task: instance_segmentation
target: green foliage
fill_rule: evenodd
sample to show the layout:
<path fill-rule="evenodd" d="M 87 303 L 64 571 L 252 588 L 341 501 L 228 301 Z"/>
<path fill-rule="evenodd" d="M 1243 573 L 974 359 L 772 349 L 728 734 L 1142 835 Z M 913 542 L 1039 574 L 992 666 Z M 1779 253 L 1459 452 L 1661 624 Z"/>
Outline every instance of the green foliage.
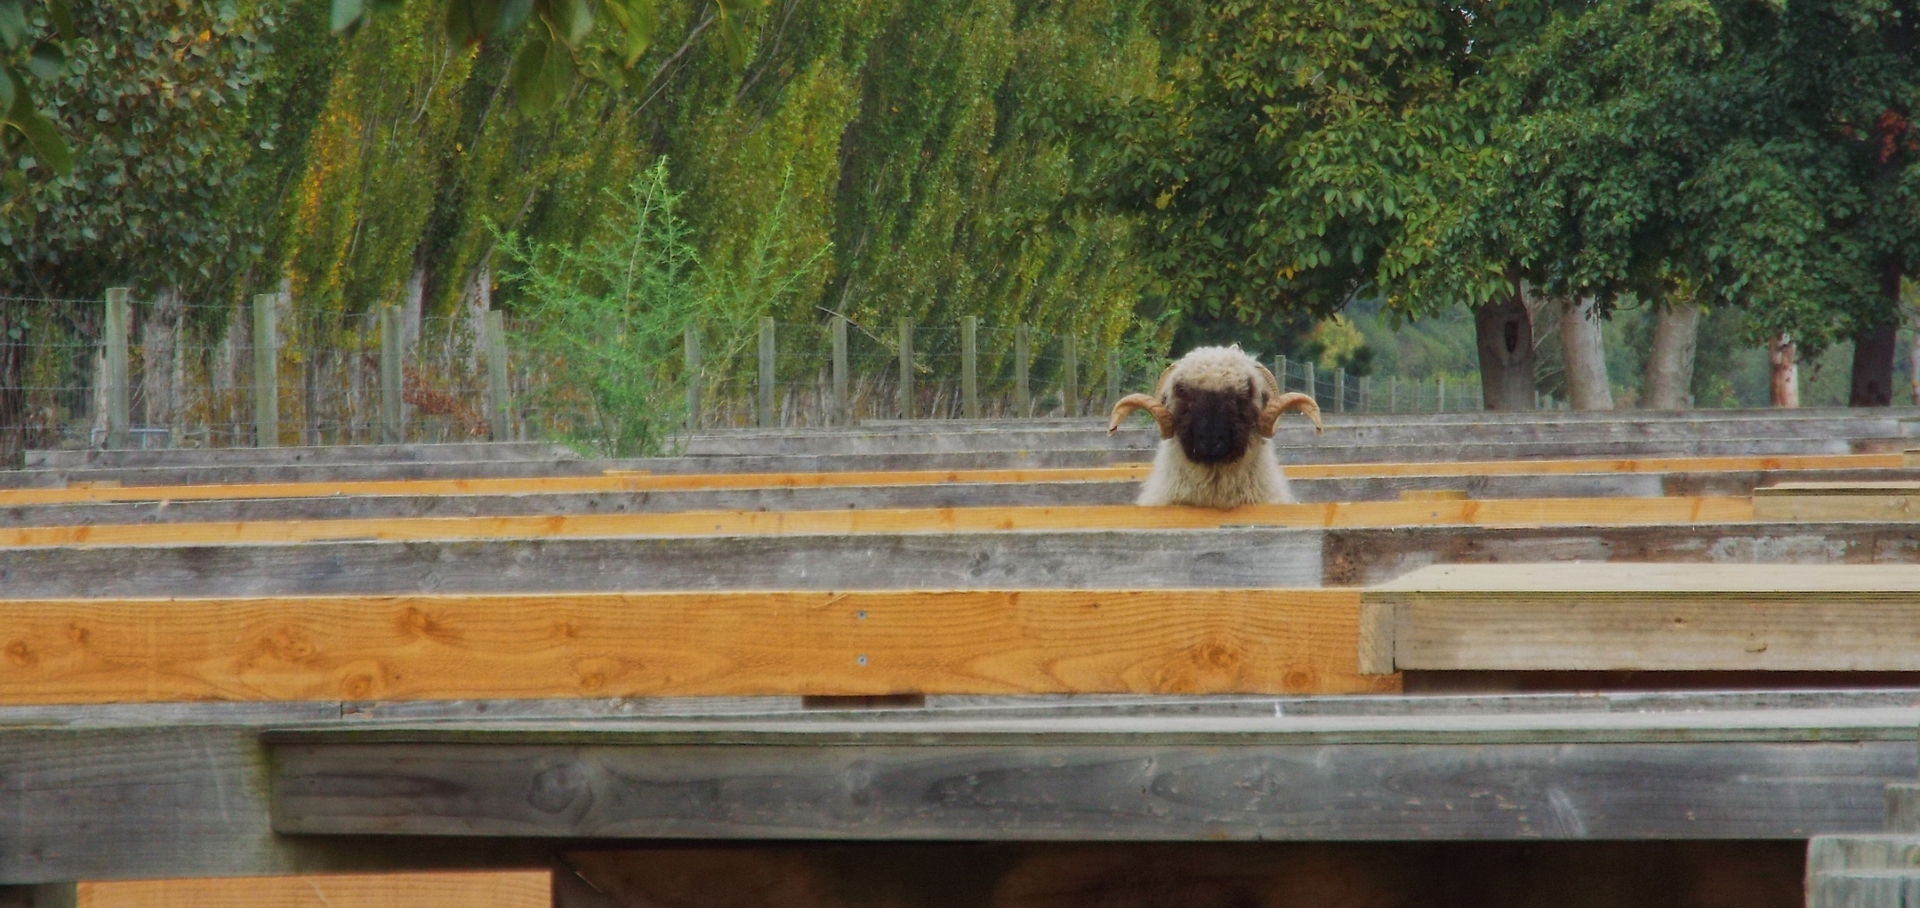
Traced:
<path fill-rule="evenodd" d="M 39 108 L 32 87 L 21 70 L 41 81 L 54 82 L 66 68 L 67 51 L 64 45 L 78 35 L 70 0 L 46 0 L 29 12 L 26 0 L 0 0 L 0 152 L 11 158 L 32 156 L 16 170 L 7 170 L 8 190 L 18 193 L 26 184 L 22 172 L 40 164 L 60 176 L 72 172 L 72 153 L 51 116 Z"/>
<path fill-rule="evenodd" d="M 685 330 L 697 327 L 706 361 L 726 365 L 744 354 L 759 317 L 795 290 L 827 250 L 798 247 L 784 228 L 792 207 L 782 191 L 763 230 L 746 245 L 740 267 L 719 269 L 703 266 L 693 245 L 690 225 L 681 214 L 685 196 L 670 188 L 666 159 L 659 159 L 633 181 L 605 218 L 600 231 L 581 245 L 535 244 L 509 234 L 500 243 L 511 277 L 530 300 L 522 309 L 521 347 L 547 370 L 552 381 L 540 408 L 557 434 L 608 455 L 659 454 L 685 419 L 684 392 L 688 382 L 705 378 L 685 375 L 681 367 Z"/>
<path fill-rule="evenodd" d="M 189 0 L 176 4 L 103 4 L 82 18 L 68 46 L 67 63 L 48 86 L 47 103 L 63 134 L 87 137 L 75 150 L 70 172 L 29 157 L 12 175 L 21 188 L 0 202 L 0 244 L 8 248 L 8 281 L 44 294 L 95 297 L 107 283 L 133 283 L 148 294 L 169 286 L 204 293 L 229 281 L 258 249 L 261 223 L 233 217 L 256 154 L 249 101 L 261 81 L 271 49 L 265 37 L 281 20 L 270 6 Z"/>

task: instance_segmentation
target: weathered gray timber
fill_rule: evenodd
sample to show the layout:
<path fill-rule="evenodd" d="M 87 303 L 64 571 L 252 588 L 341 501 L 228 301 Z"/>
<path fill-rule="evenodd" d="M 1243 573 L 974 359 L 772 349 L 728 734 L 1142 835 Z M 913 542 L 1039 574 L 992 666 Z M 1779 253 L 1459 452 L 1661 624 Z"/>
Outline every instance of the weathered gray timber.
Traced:
<path fill-rule="evenodd" d="M 1322 577 L 1320 531 L 1243 529 L 1171 534 L 1139 531 L 1044 533 L 914 534 L 404 542 L 358 542 L 176 547 L 0 548 L 0 586 L 8 597 L 226 595 L 293 593 L 502 592 L 769 589 L 886 589 L 1315 587 Z"/>
<path fill-rule="evenodd" d="M 1135 481 L 1082 481 L 1074 482 L 978 483 L 852 487 L 674 490 L 591 493 L 433 495 L 341 495 L 305 498 L 126 501 L 0 506 L 0 527 L 329 519 L 663 513 L 699 510 L 796 511 L 932 508 L 1121 505 L 1133 503 L 1140 486 Z M 1467 476 L 1366 477 L 1292 480 L 1292 492 L 1302 503 L 1394 500 L 1407 491 L 1451 489 L 1476 499 L 1695 496 L 1745 496 L 1763 484 L 1813 477 L 1859 479 L 1920 476 L 1913 470 L 1849 470 L 1841 471 L 1731 471 L 1723 473 L 1610 473 Z"/>
<path fill-rule="evenodd" d="M 273 828 L 299 834 L 493 835 L 616 838 L 1103 841 L 1800 838 L 1818 829 L 1868 830 L 1879 822 L 1881 786 L 1912 768 L 1915 709 L 1729 711 L 1685 714 L 1294 717 L 1282 708 L 1265 718 L 1050 718 L 934 721 L 918 717 L 856 723 L 802 719 L 722 722 L 617 720 L 600 723 L 369 723 L 353 728 L 282 729 L 263 735 L 273 750 Z"/>
<path fill-rule="evenodd" d="M 82 450 L 33 450 L 25 453 L 25 467 L 51 469 L 238 466 L 316 464 L 371 464 L 458 461 L 536 461 L 577 460 L 580 456 L 565 445 L 542 442 L 458 442 L 437 444 L 349 445 L 273 448 Z"/>
<path fill-rule="evenodd" d="M 1361 826 L 1386 839 L 1663 837 L 1804 838 L 1802 827 L 1862 832 L 1878 824 L 1881 783 L 1916 775 L 1914 728 L 1920 721 L 1920 690 L 1461 698 L 934 698 L 922 709 L 845 712 L 801 710 L 793 698 L 744 701 L 563 701 L 416 703 L 168 704 L 0 709 L 0 886 L 95 879 L 487 866 L 544 867 L 564 841 L 509 837 L 409 838 L 274 835 L 269 827 L 273 765 L 260 733 L 276 728 L 376 729 L 391 719 L 424 729 L 562 720 L 575 733 L 607 732 L 628 741 L 661 723 L 761 727 L 806 729 L 823 722 L 841 745 L 743 743 L 728 746 L 704 767 L 705 781 L 655 789 L 633 776 L 634 802 L 620 802 L 607 787 L 590 807 L 566 784 L 578 762 L 536 763 L 466 775 L 457 763 L 428 764 L 408 799 L 434 798 L 438 775 L 456 773 L 467 787 L 517 772 L 554 782 L 516 795 L 575 799 L 543 822 L 542 830 L 634 806 L 663 810 L 676 818 L 662 838 L 699 823 L 728 828 L 727 836 L 887 838 L 906 827 L 947 829 L 945 837 L 1158 839 L 1235 836 L 1287 816 L 1286 839 L 1332 839 Z M 1225 728 L 1233 742 L 1309 725 L 1318 736 L 1414 729 L 1452 744 L 1273 743 L 1190 743 Z M 945 742 L 956 724 L 1013 723 L 1051 742 L 993 749 Z M 1051 736 L 1061 723 L 1150 724 L 1159 743 L 1135 741 L 1118 757 L 1082 732 Z M 619 744 L 650 774 L 685 760 L 683 744 L 652 752 Z M 1473 746 L 1494 736 L 1579 739 Z M 902 744 L 894 730 L 904 725 L 931 731 Z M 799 762 L 769 762 L 773 749 L 792 749 Z M 765 776 L 733 773 L 746 762 L 770 767 Z M 767 833 L 795 812 L 804 815 L 787 832 Z M 805 787 L 769 797 L 788 780 L 805 780 Z M 1168 814 L 1121 808 L 1150 803 Z M 897 807 L 917 805 L 902 825 Z M 1166 757 L 1145 763 L 1141 747 Z"/>
<path fill-rule="evenodd" d="M 1807 853 L 1806 876 L 1809 908 L 1909 908 L 1920 904 L 1920 838 L 1909 834 L 1877 834 L 1873 835 L 1821 835 L 1810 840 Z"/>
<path fill-rule="evenodd" d="M 1920 431 L 1920 418 L 1854 415 L 1841 418 L 1773 418 L 1635 420 L 1435 422 L 1414 417 L 1330 417 L 1327 433 L 1317 437 L 1290 423 L 1282 423 L 1282 436 L 1288 445 L 1314 448 L 1371 445 L 1546 442 L 1589 443 L 1610 441 L 1707 440 L 1719 438 L 1910 438 Z M 694 456 L 733 456 L 781 454 L 944 453 L 991 450 L 1097 448 L 1139 449 L 1157 440 L 1150 430 L 1133 424 L 1109 437 L 1103 424 L 1064 422 L 1043 425 L 927 426 L 912 429 L 866 426 L 853 430 L 749 430 L 700 433 L 686 441 L 685 453 Z"/>
<path fill-rule="evenodd" d="M 672 457 L 620 460 L 530 461 L 458 461 L 381 464 L 247 465 L 239 466 L 41 469 L 0 471 L 0 488 L 60 487 L 78 481 L 149 485 L 598 475 L 606 470 L 643 471 L 667 474 L 708 473 L 773 473 L 1040 468 L 1071 468 L 1147 462 L 1151 457 L 1149 444 L 1136 449 L 1112 448 L 1044 449 L 934 453 Z M 1596 458 L 1817 455 L 1900 452 L 1909 442 L 1896 438 L 1790 438 L 1760 437 L 1710 440 L 1481 443 L 1477 442 L 1400 445 L 1361 445 L 1317 448 L 1283 445 L 1278 453 L 1283 464 L 1439 462 Z"/>
<path fill-rule="evenodd" d="M 1920 782 L 1906 781 L 1889 784 L 1885 793 L 1885 805 L 1886 809 L 1884 827 L 1887 832 L 1920 835 Z"/>
<path fill-rule="evenodd" d="M 818 535 L 334 542 L 283 544 L 0 548 L 0 591 L 13 598 L 577 591 L 779 589 L 1197 588 L 1354 586 L 1381 583 L 1430 564 L 1553 561 L 1559 560 L 1763 564 L 1920 564 L 1920 525 L 1908 523 L 1843 523 L 1504 528 L 1457 526 L 1384 528 L 1056 531 Z"/>

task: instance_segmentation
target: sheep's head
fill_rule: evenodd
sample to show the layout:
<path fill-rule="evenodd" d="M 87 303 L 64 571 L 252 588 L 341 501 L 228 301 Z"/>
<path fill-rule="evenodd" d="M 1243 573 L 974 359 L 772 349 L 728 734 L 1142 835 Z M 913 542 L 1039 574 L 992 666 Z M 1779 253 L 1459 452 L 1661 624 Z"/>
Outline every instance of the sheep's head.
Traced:
<path fill-rule="evenodd" d="M 1317 405 L 1307 394 L 1282 392 L 1270 370 L 1236 347 L 1198 347 L 1162 372 L 1152 395 L 1131 394 L 1116 404 L 1108 427 L 1111 435 L 1125 417 L 1137 410 L 1145 410 L 1154 418 L 1163 439 L 1177 439 L 1188 461 L 1209 466 L 1237 461 L 1245 455 L 1254 435 L 1271 439 L 1281 415 L 1290 410 L 1300 410 L 1314 422 L 1317 432 L 1323 429 Z"/>

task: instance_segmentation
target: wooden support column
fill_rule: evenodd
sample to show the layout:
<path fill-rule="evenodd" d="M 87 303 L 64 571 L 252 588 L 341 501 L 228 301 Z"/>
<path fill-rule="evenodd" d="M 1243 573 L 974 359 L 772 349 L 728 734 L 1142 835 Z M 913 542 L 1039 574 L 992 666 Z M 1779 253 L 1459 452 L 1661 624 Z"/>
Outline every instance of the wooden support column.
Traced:
<path fill-rule="evenodd" d="M 1444 376 L 1440 376 L 1436 378 L 1436 412 L 1445 412 L 1445 383 Z"/>
<path fill-rule="evenodd" d="M 254 299 L 253 324 L 254 416 L 257 447 L 277 447 L 279 438 L 277 363 L 278 353 L 276 314 L 277 294 L 255 294 Z"/>
<path fill-rule="evenodd" d="M 396 306 L 388 306 L 382 310 L 380 328 L 381 337 L 380 368 L 381 398 L 381 441 L 385 444 L 400 444 L 404 439 L 404 409 L 403 388 L 401 309 Z"/>
<path fill-rule="evenodd" d="M 962 318 L 962 381 L 963 415 L 968 419 L 980 419 L 981 413 L 978 392 L 977 359 L 977 337 L 978 317 L 967 316 Z"/>
<path fill-rule="evenodd" d="M 1282 393 L 1286 392 L 1288 379 L 1287 370 L 1287 357 L 1283 355 L 1276 355 L 1274 359 L 1274 373 L 1277 385 Z"/>
<path fill-rule="evenodd" d="M 1337 367 L 1334 374 L 1334 382 L 1335 412 L 1346 413 L 1346 374 L 1343 368 Z"/>
<path fill-rule="evenodd" d="M 914 407 L 913 400 L 914 359 L 912 335 L 913 327 L 913 319 L 903 317 L 898 320 L 900 369 L 899 384 L 898 418 L 905 420 L 913 418 Z"/>
<path fill-rule="evenodd" d="M 488 393 L 487 408 L 492 439 L 497 442 L 510 440 L 511 432 L 508 360 L 503 314 L 495 309 L 486 313 L 485 324 L 488 359 Z"/>
<path fill-rule="evenodd" d="M 687 384 L 686 397 L 688 412 L 688 432 L 697 431 L 701 425 L 702 362 L 698 326 L 690 325 L 685 329 L 684 338 L 685 372 Z"/>
<path fill-rule="evenodd" d="M 1029 381 L 1030 341 L 1030 333 L 1027 325 L 1021 324 L 1016 327 L 1015 344 L 1015 400 L 1016 416 L 1023 417 L 1030 416 L 1031 403 Z"/>
<path fill-rule="evenodd" d="M 834 315 L 830 321 L 832 356 L 832 397 L 830 421 L 832 425 L 847 426 L 852 423 L 849 403 L 848 374 L 849 370 L 848 337 L 848 321 L 843 315 Z"/>
<path fill-rule="evenodd" d="M 1305 392 L 1318 401 L 1317 379 L 1314 362 L 1309 359 L 1303 361 Z"/>
<path fill-rule="evenodd" d="M 1079 415 L 1079 398 L 1077 344 L 1075 336 L 1070 332 L 1064 338 L 1064 383 L 1063 387 L 1064 415 L 1070 417 Z"/>
<path fill-rule="evenodd" d="M 107 289 L 105 323 L 107 402 L 107 430 L 106 448 L 125 449 L 129 444 L 130 381 L 129 347 L 130 317 L 129 289 L 124 287 Z"/>
<path fill-rule="evenodd" d="M 763 428 L 772 428 L 778 423 L 774 412 L 776 352 L 775 343 L 775 320 L 771 317 L 764 317 L 760 319 L 758 357 L 759 379 L 759 425 Z"/>

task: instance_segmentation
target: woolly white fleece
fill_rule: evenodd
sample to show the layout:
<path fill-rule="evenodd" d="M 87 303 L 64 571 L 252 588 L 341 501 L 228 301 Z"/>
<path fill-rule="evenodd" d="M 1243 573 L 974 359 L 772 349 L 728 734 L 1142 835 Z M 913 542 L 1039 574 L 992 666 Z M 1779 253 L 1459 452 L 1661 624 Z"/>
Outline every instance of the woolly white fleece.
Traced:
<path fill-rule="evenodd" d="M 1186 458 L 1177 438 L 1160 440 L 1152 467 L 1136 502 L 1143 506 L 1185 505 L 1225 509 L 1248 504 L 1294 502 L 1270 440 L 1254 434 L 1243 457 L 1233 462 L 1211 466 L 1196 464 Z M 1251 381 L 1256 409 L 1264 407 L 1269 395 L 1256 362 L 1237 346 L 1195 348 L 1175 363 L 1154 393 L 1169 408 L 1177 407 L 1170 390 L 1176 384 L 1206 390 L 1246 392 Z"/>

